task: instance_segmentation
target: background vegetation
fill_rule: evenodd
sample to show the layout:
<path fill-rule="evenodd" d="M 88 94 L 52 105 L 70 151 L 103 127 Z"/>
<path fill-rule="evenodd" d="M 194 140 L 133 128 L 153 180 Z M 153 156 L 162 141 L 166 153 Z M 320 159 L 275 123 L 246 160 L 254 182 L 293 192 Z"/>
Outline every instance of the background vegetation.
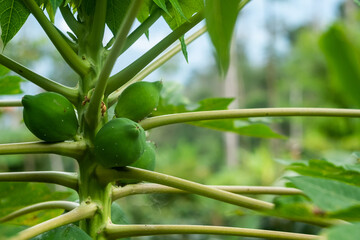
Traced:
<path fill-rule="evenodd" d="M 337 118 L 335 122 L 324 118 L 264 119 L 252 120 L 266 122 L 275 131 L 285 137 L 273 138 L 256 138 L 218 132 L 183 124 L 169 126 L 154 130 L 150 136 L 158 144 L 156 170 L 206 184 L 229 185 L 282 185 L 285 176 L 295 174 L 285 170 L 285 165 L 296 160 L 325 158 L 336 165 L 358 162 L 360 143 L 360 127 L 358 119 Z M 339 87 L 336 71 L 331 62 L 327 60 L 326 50 L 320 43 L 323 36 L 333 29 L 342 33 L 354 51 L 360 51 L 359 36 L 359 25 L 360 11 L 352 1 L 346 1 L 338 5 L 334 22 L 325 27 L 320 27 L 315 16 L 313 20 L 300 26 L 286 26 L 286 19 L 274 19 L 266 26 L 269 33 L 265 60 L 260 64 L 254 64 L 245 50 L 245 42 L 241 40 L 234 42 L 233 61 L 230 71 L 234 69 L 239 82 L 227 84 L 235 88 L 236 106 L 245 108 L 266 107 L 324 107 L 359 108 L 360 102 L 353 99 L 348 93 L 353 85 Z M 130 223 L 138 223 L 211 224 L 274 229 L 308 233 L 316 233 L 318 229 L 307 225 L 263 216 L 248 216 L 246 212 L 239 211 L 238 207 L 191 195 L 181 195 L 153 194 L 144 196 L 138 195 L 125 198 L 119 201 Z M 229 97 L 229 92 L 222 88 L 217 75 L 217 67 L 210 62 L 207 67 L 193 72 L 185 79 L 163 79 L 164 85 L 163 97 L 171 100 L 174 105 L 185 105 L 190 108 L 196 106 L 197 102 L 210 96 Z M 8 56 L 25 64 L 30 63 L 39 69 L 49 62 L 57 68 L 47 70 L 46 74 L 55 78 L 57 74 L 69 74 L 67 78 L 71 85 L 72 73 L 53 50 L 45 45 L 43 39 L 34 39 L 19 38 L 8 44 L 17 45 L 6 47 L 12 51 L 4 53 Z M 0 171 L 62 170 L 73 171 L 77 168 L 75 161 L 65 158 L 58 162 L 59 156 L 29 155 L 0 156 Z M 35 140 L 22 122 L 22 111 L 18 110 L 1 108 L 0 143 Z M 31 193 L 32 184 L 18 183 L 31 195 L 42 194 L 45 200 L 51 200 L 51 191 L 60 191 L 64 199 L 75 198 L 68 189 L 46 185 Z M 8 225 L 0 225 L 0 238 L 5 236 L 27 224 L 25 219 L 20 218 Z M 180 54 L 162 68 L 158 76 L 166 76 L 169 72 L 178 71 L 177 61 L 185 61 Z M 288 44 L 287 52 L 279 52 L 274 44 L 279 38 L 284 38 Z M 205 236 L 191 236 L 190 239 L 239 239 L 239 237 Z M 30 83 L 23 83 L 22 90 L 34 93 L 40 91 Z M 32 215 L 40 220 L 50 217 L 43 212 Z M 0 192 L 11 194 L 10 190 L 0 183 Z M 188 239 L 188 236 L 171 236 L 166 239 Z M 163 239 L 154 236 L 140 239 Z M 274 14 L 270 9 L 268 21 Z M 283 29 L 274 29 L 274 25 L 283 27 Z M 262 196 L 268 200 L 273 196 Z M 59 213 L 50 211 L 50 215 Z"/>

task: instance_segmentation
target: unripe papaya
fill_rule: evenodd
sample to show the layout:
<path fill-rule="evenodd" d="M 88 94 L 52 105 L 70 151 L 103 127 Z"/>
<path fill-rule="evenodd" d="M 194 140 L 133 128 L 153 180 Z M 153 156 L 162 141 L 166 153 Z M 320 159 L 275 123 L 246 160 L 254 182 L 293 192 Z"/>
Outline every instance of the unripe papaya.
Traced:
<path fill-rule="evenodd" d="M 38 138 L 48 142 L 55 142 L 73 139 L 77 132 L 78 126 L 78 122 L 74 108 L 70 101 L 60 94 L 52 92 L 45 92 L 33 96 L 31 95 L 26 95 L 22 98 L 23 112 L 23 116 L 24 122 L 28 129 Z"/>
<path fill-rule="evenodd" d="M 119 118 L 122 117 L 128 118 L 134 121 L 139 121 L 145 118 L 158 106 L 160 97 L 160 92 L 162 88 L 162 81 L 157 81 L 155 82 L 137 82 L 132 84 L 125 89 L 119 96 L 117 104 L 115 108 L 115 116 Z"/>
<path fill-rule="evenodd" d="M 156 157 L 155 145 L 152 141 L 147 141 L 145 146 L 144 153 L 140 156 L 141 157 L 129 166 L 140 168 L 152 171 L 155 169 Z M 138 183 L 140 181 L 133 179 L 126 179 L 118 181 L 118 185 L 121 185 Z"/>
<path fill-rule="evenodd" d="M 121 167 L 129 165 L 136 161 L 143 154 L 144 150 L 146 144 L 145 133 L 144 129 L 138 124 L 130 119 L 124 118 L 117 118 L 110 121 L 103 126 L 96 135 L 94 143 L 96 158 L 99 163 L 105 167 L 109 168 L 116 167 Z"/>

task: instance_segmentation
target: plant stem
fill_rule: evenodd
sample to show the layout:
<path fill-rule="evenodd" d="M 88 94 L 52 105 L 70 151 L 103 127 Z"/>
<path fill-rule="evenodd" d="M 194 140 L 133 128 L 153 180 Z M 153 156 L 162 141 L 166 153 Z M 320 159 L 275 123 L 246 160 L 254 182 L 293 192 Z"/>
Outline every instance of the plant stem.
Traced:
<path fill-rule="evenodd" d="M 98 205 L 99 209 L 93 217 L 80 222 L 79 227 L 87 233 L 91 238 L 99 240 L 105 240 L 106 238 L 101 234 L 99 234 L 106 225 L 111 217 L 111 205 L 112 203 L 111 198 L 112 184 L 100 182 L 95 173 L 96 164 L 94 164 L 94 157 L 90 155 L 85 156 L 79 164 L 79 195 L 80 201 L 85 201 L 89 199 Z"/>
<path fill-rule="evenodd" d="M 123 85 L 131 79 L 141 70 L 152 61 L 160 54 L 183 35 L 191 29 L 200 22 L 203 18 L 203 13 L 199 12 L 189 19 L 189 21 L 181 25 L 144 54 L 124 69 L 110 78 L 104 95 L 108 95 Z"/>
<path fill-rule="evenodd" d="M 0 144 L 0 155 L 15 154 L 23 154 L 44 153 L 51 153 L 66 156 L 72 157 L 76 159 L 80 158 L 83 154 L 87 147 L 85 142 L 79 141 L 77 142 L 61 142 L 57 143 L 37 142 L 12 143 L 6 144 Z"/>
<path fill-rule="evenodd" d="M 158 184 L 146 183 L 141 184 L 130 184 L 123 187 L 114 188 L 112 198 L 114 200 L 127 196 L 132 195 L 140 194 L 163 193 L 169 193 L 182 194 L 187 193 L 186 191 Z M 262 194 L 285 195 L 293 195 L 304 194 L 301 190 L 293 188 L 279 187 L 274 187 L 252 186 L 228 186 L 206 185 L 209 187 L 219 189 L 221 190 L 238 194 Z"/>
<path fill-rule="evenodd" d="M 76 102 L 78 98 L 78 93 L 77 89 L 68 87 L 51 80 L 40 75 L 34 72 L 22 65 L 11 59 L 7 57 L 2 54 L 0 54 L 0 63 L 11 70 L 30 81 L 44 89 L 48 91 L 51 91 L 59 93 L 63 95 L 69 99 L 72 103 L 76 103 Z"/>
<path fill-rule="evenodd" d="M 323 117 L 347 117 L 360 118 L 360 110 L 356 109 L 347 109 L 325 108 L 259 108 L 257 109 L 246 109 L 224 110 L 205 111 L 193 112 L 179 113 L 159 116 L 150 118 L 144 120 L 139 124 L 146 130 L 148 130 L 157 127 L 171 124 L 188 122 L 197 121 L 210 120 L 223 119 L 238 118 L 261 117 L 271 117 L 300 116 Z"/>
<path fill-rule="evenodd" d="M 105 24 L 107 5 L 107 0 L 96 0 L 98 1 L 94 1 L 95 7 L 94 14 L 95 15 L 91 16 L 92 21 L 90 31 L 88 38 L 92 40 L 89 41 L 90 48 L 95 49 L 100 49 L 102 46 L 102 42 L 104 34 Z"/>
<path fill-rule="evenodd" d="M 51 219 L 29 228 L 19 233 L 14 237 L 9 240 L 23 240 L 30 239 L 40 234 L 55 228 L 87 218 L 90 218 L 94 215 L 98 208 L 96 204 L 92 203 L 82 203 L 80 206 L 67 213 Z"/>
<path fill-rule="evenodd" d="M 76 173 L 70 173 L 55 171 L 34 171 L 32 172 L 10 172 L 0 173 L 0 182 L 5 182 L 3 181 L 12 182 L 36 182 L 51 183 L 56 184 L 74 189 L 76 192 L 78 189 L 78 178 Z"/>
<path fill-rule="evenodd" d="M 0 217 L 0 222 L 4 222 L 9 221 L 13 219 L 27 214 L 33 212 L 41 210 L 50 209 L 63 209 L 69 211 L 73 210 L 74 209 L 79 206 L 79 204 L 74 202 L 66 201 L 50 201 L 46 202 L 43 202 L 31 205 L 25 207 L 15 211 L 8 215 L 1 218 Z"/>
<path fill-rule="evenodd" d="M 64 59 L 69 65 L 73 69 L 80 75 L 83 76 L 90 70 L 90 64 L 87 62 L 82 60 L 71 48 L 61 36 L 51 22 L 47 18 L 46 16 L 34 0 L 23 0 L 25 4 L 37 20 L 47 35 Z"/>
<path fill-rule="evenodd" d="M 204 234 L 215 235 L 236 236 L 251 237 L 271 239 L 305 240 L 309 240 L 322 239 L 320 236 L 305 234 L 285 232 L 265 230 L 253 229 L 242 228 L 228 227 L 218 226 L 196 225 L 127 225 L 121 225 L 109 224 L 105 229 L 106 234 L 110 239 L 131 237 L 136 236 L 164 235 L 175 234 Z"/>
<path fill-rule="evenodd" d="M 138 27 L 128 36 L 124 45 L 120 53 L 120 54 L 124 52 L 138 39 L 158 20 L 161 15 L 162 11 L 160 8 L 158 8 L 143 22 L 141 23 L 139 27 Z"/>
<path fill-rule="evenodd" d="M 76 36 L 79 36 L 81 34 L 82 30 L 82 25 L 76 20 L 71 12 L 69 5 L 63 6 L 62 4 L 59 8 L 62 15 L 65 21 L 68 26 L 73 32 Z"/>
<path fill-rule="evenodd" d="M 137 14 L 139 8 L 141 4 L 142 0 L 135 0 L 130 2 L 129 8 L 125 17 L 121 25 L 117 34 L 116 39 L 112 48 L 111 49 L 109 54 L 99 75 L 97 83 L 89 104 L 88 109 L 85 116 L 88 123 L 90 127 L 94 128 L 97 124 L 98 118 L 100 111 L 100 106 L 102 98 L 103 97 L 107 82 L 108 79 L 119 54 L 119 53 L 124 45 L 127 35 Z"/>
<path fill-rule="evenodd" d="M 140 72 L 129 81 L 118 89 L 109 95 L 108 104 L 109 107 L 113 105 L 116 101 L 118 97 L 125 88 L 131 84 L 142 80 L 151 73 L 169 60 L 175 55 L 179 52 L 181 51 L 181 44 L 177 44 L 177 45 L 161 56 L 155 61 L 148 66 Z M 203 27 L 197 31 L 187 38 L 186 39 L 184 43 L 189 44 L 206 32 L 206 27 Z"/>
<path fill-rule="evenodd" d="M 147 181 L 156 183 L 176 188 L 192 193 L 200 195 L 239 206 L 255 210 L 268 210 L 273 209 L 274 205 L 271 203 L 239 195 L 204 185 L 194 182 L 164 174 L 146 170 L 132 167 L 125 167 L 118 170 L 119 171 L 99 168 L 97 170 L 98 175 L 99 179 L 106 182 L 110 182 L 119 179 L 135 179 Z"/>
<path fill-rule="evenodd" d="M 0 107 L 22 107 L 22 105 L 21 100 L 0 100 Z"/>

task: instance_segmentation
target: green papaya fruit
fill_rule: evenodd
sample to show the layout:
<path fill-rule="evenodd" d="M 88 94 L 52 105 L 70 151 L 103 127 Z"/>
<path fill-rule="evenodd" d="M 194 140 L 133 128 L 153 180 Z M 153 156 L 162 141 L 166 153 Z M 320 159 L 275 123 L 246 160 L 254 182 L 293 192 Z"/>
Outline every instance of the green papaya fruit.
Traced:
<path fill-rule="evenodd" d="M 121 167 L 129 165 L 136 161 L 143 153 L 145 148 L 146 142 L 145 132 L 143 128 L 138 124 L 130 119 L 124 118 L 115 118 L 110 121 L 103 126 L 95 136 L 94 144 L 96 157 L 97 161 L 105 167 L 109 168 L 116 167 Z"/>
<path fill-rule="evenodd" d="M 33 96 L 31 95 L 26 95 L 22 98 L 23 112 L 23 116 L 24 122 L 28 129 L 38 138 L 48 142 L 58 142 L 73 139 L 77 132 L 78 126 L 78 120 L 73 106 L 70 101 L 60 94 L 52 92 L 45 92 Z"/>
<path fill-rule="evenodd" d="M 125 89 L 119 96 L 117 104 L 115 108 L 115 116 L 119 118 L 122 117 L 128 118 L 134 121 L 139 121 L 145 118 L 158 106 L 160 97 L 160 92 L 162 88 L 162 81 L 157 81 L 155 82 L 137 82 L 132 84 Z"/>
<path fill-rule="evenodd" d="M 152 141 L 147 141 L 145 146 L 144 153 L 140 156 L 141 157 L 129 166 L 140 168 L 152 171 L 155 169 L 156 160 L 156 156 L 155 145 Z M 118 185 L 134 184 L 139 182 L 138 180 L 132 179 L 125 179 L 117 182 Z"/>

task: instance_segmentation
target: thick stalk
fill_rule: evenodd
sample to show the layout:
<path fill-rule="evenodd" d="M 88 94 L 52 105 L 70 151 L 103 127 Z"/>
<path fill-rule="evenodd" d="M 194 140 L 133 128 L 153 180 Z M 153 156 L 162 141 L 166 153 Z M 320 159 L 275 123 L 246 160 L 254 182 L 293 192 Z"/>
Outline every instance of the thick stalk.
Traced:
<path fill-rule="evenodd" d="M 82 76 L 86 75 L 90 69 L 90 65 L 87 61 L 83 61 L 71 48 L 61 36 L 51 22 L 47 18 L 46 16 L 34 0 L 23 0 L 25 4 L 37 20 L 43 29 L 58 51 L 69 65 L 72 69 Z"/>
<path fill-rule="evenodd" d="M 109 107 L 113 105 L 116 101 L 118 97 L 125 88 L 131 84 L 142 80 L 151 73 L 155 70 L 157 69 L 169 60 L 174 56 L 181 51 L 181 45 L 180 43 L 161 56 L 140 72 L 129 81 L 118 89 L 109 95 L 108 102 L 109 100 Z M 206 32 L 206 27 L 204 27 L 197 31 L 187 38 L 186 39 L 184 43 L 189 44 Z"/>
<path fill-rule="evenodd" d="M 100 109 L 101 100 L 102 100 L 107 83 L 108 79 L 119 54 L 124 45 L 127 35 L 137 14 L 139 8 L 141 4 L 142 0 L 133 0 L 130 5 L 126 15 L 121 25 L 117 34 L 115 42 L 108 55 L 105 62 L 103 67 L 100 73 L 93 93 L 85 116 L 88 123 L 91 128 L 95 128 L 98 122 Z"/>
<path fill-rule="evenodd" d="M 31 172 L 10 172 L 0 173 L 0 182 L 33 182 L 52 183 L 71 188 L 77 191 L 78 189 L 78 181 L 77 174 L 75 173 L 69 173 L 54 171 L 35 171 Z"/>
<path fill-rule="evenodd" d="M 181 194 L 188 193 L 186 191 L 158 184 L 146 183 L 141 184 L 133 184 L 127 185 L 123 187 L 114 188 L 112 195 L 113 201 L 117 199 L 131 195 L 141 194 L 164 193 Z M 293 195 L 304 194 L 301 190 L 293 188 L 279 187 L 274 187 L 252 186 L 227 186 L 207 185 L 207 186 L 225 191 L 234 193 L 239 194 L 260 194 L 283 195 Z"/>
<path fill-rule="evenodd" d="M 15 211 L 8 215 L 1 218 L 0 217 L 0 222 L 4 222 L 9 221 L 15 218 L 37 211 L 49 209 L 63 209 L 67 211 L 70 211 L 74 209 L 80 205 L 77 203 L 72 202 L 68 201 L 49 201 L 47 202 L 43 202 L 31 205 Z"/>
<path fill-rule="evenodd" d="M 112 184 L 105 184 L 101 183 L 95 174 L 96 165 L 94 162 L 94 156 L 89 154 L 79 162 L 79 194 L 80 202 L 90 200 L 98 205 L 99 209 L 93 217 L 80 222 L 80 228 L 89 234 L 93 239 L 100 240 L 104 240 L 106 239 L 103 235 L 99 234 L 106 225 L 111 217 L 112 189 Z"/>
<path fill-rule="evenodd" d="M 29 228 L 19 233 L 14 237 L 9 240 L 25 240 L 30 239 L 40 234 L 55 228 L 84 219 L 93 217 L 96 211 L 98 210 L 98 206 L 94 203 L 89 202 L 87 203 L 83 203 L 78 207 L 67 213 L 51 219 Z"/>
<path fill-rule="evenodd" d="M 22 105 L 21 100 L 0 100 L 0 107 L 21 107 Z"/>
<path fill-rule="evenodd" d="M 152 61 L 172 44 L 201 21 L 203 18 L 202 12 L 199 12 L 189 19 L 189 22 L 184 23 L 176 29 L 152 48 L 139 58 L 118 73 L 113 76 L 109 78 L 108 84 L 106 88 L 105 95 L 109 95 L 118 88 L 120 87 L 130 80 L 147 65 Z"/>
<path fill-rule="evenodd" d="M 360 118 L 360 110 L 356 109 L 346 109 L 324 108 L 259 108 L 257 109 L 246 109 L 224 110 L 205 111 L 197 112 L 178 113 L 154 117 L 143 120 L 140 124 L 145 130 L 148 130 L 157 127 L 172 124 L 206 120 L 226 119 L 235 118 L 263 117 L 282 117 L 299 116 L 322 117 L 345 117 Z"/>
<path fill-rule="evenodd" d="M 271 239 L 303 240 L 309 240 L 322 239 L 320 236 L 305 234 L 285 232 L 265 230 L 228 227 L 218 226 L 196 225 L 127 225 L 119 225 L 109 224 L 105 230 L 107 236 L 111 239 L 140 236 L 164 235 L 175 234 L 203 234 L 214 235 L 237 236 Z"/>
<path fill-rule="evenodd" d="M 120 179 L 136 179 L 160 184 L 183 190 L 187 192 L 193 193 L 224 202 L 247 208 L 255 210 L 269 210 L 273 209 L 274 205 L 270 203 L 252 198 L 239 195 L 218 189 L 210 187 L 194 182 L 164 174 L 146 170 L 132 167 L 127 167 L 117 170 L 119 171 L 104 169 L 99 167 L 97 170 L 97 174 L 99 179 L 105 182 L 111 182 Z"/>
<path fill-rule="evenodd" d="M 91 25 L 90 32 L 88 37 L 91 41 L 88 41 L 89 46 L 87 46 L 91 49 L 101 49 L 102 47 L 102 42 L 104 34 L 107 5 L 107 0 L 96 0 L 95 2 L 94 0 L 95 6 L 94 15 L 89 17 L 91 17 Z M 99 62 L 98 57 L 99 57 L 98 52 L 99 51 L 89 51 L 89 53 L 95 53 L 95 55 L 90 56 L 96 61 L 94 62 Z"/>
<path fill-rule="evenodd" d="M 48 154 L 49 153 L 57 154 L 59 155 L 72 157 L 76 159 L 80 158 L 83 154 L 87 147 L 84 141 L 79 141 L 77 142 L 61 142 L 57 143 L 37 142 L 12 143 L 6 144 L 0 144 L 0 155 L 15 154 L 25 154 L 44 153 Z"/>
<path fill-rule="evenodd" d="M 42 88 L 48 91 L 51 91 L 59 93 L 63 95 L 67 98 L 73 103 L 77 103 L 78 97 L 78 93 L 77 89 L 68 87 L 51 80 L 40 75 L 34 72 L 22 65 L 11 59 L 7 57 L 2 54 L 0 54 L 0 64 L 8 68 L 23 77 L 37 85 Z"/>

